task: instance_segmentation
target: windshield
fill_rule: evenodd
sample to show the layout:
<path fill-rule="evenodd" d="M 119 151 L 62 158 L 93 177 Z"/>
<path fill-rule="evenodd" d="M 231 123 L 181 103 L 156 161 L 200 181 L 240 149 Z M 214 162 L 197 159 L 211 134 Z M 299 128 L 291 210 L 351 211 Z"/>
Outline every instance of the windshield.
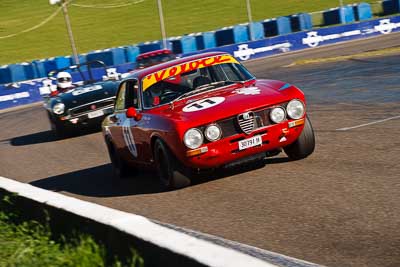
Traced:
<path fill-rule="evenodd" d="M 232 57 L 227 55 L 223 55 L 189 62 L 156 72 L 147 76 L 142 79 L 142 85 L 144 105 L 147 108 L 158 106 L 198 93 L 210 90 L 234 83 L 247 81 L 254 78 L 245 68 Z"/>

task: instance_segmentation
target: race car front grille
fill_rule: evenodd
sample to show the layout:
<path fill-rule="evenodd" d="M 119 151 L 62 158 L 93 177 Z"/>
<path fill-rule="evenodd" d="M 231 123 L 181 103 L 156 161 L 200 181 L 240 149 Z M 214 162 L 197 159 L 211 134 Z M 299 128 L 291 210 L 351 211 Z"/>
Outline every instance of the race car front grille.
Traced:
<path fill-rule="evenodd" d="M 248 112 L 238 115 L 237 120 L 239 125 L 241 129 L 244 133 L 249 134 L 256 128 L 256 126 L 255 121 L 256 123 L 255 114 L 252 112 Z"/>
<path fill-rule="evenodd" d="M 93 111 L 105 108 L 106 107 L 113 107 L 115 100 L 115 98 L 111 98 L 103 100 L 102 100 L 90 103 L 74 108 L 70 109 L 70 111 L 69 111 L 71 116 L 75 116 L 87 113 Z"/>
<path fill-rule="evenodd" d="M 222 130 L 223 136 L 224 137 L 228 137 L 236 135 L 244 132 L 243 128 L 240 125 L 240 121 L 239 123 L 238 117 L 232 117 L 218 122 Z M 261 127 L 267 126 L 271 124 L 269 117 L 270 108 L 265 109 L 253 112 L 254 116 L 253 125 L 253 130 L 255 130 Z M 243 123 L 243 127 L 246 129 L 250 128 L 251 123 L 246 122 L 248 123 Z"/>

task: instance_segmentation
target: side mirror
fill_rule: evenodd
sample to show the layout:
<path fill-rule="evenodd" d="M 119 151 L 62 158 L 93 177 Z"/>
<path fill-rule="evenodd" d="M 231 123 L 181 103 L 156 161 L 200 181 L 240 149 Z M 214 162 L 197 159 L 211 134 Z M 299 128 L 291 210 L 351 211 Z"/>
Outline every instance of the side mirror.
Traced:
<path fill-rule="evenodd" d="M 137 110 L 133 107 L 129 107 L 126 112 L 126 117 L 128 118 L 132 118 L 136 120 L 134 121 L 138 121 L 141 120 L 142 116 L 142 114 L 138 113 Z"/>

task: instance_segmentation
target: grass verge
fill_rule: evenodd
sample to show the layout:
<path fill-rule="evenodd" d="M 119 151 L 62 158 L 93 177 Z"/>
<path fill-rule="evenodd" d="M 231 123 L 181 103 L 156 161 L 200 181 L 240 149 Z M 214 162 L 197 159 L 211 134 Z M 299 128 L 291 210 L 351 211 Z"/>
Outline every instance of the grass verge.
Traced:
<path fill-rule="evenodd" d="M 44 266 L 69 266 L 92 267 L 113 266 L 117 267 L 126 266 L 135 266 L 139 267 L 144 266 L 142 258 L 135 252 L 132 253 L 133 257 L 123 263 L 119 259 L 115 259 L 109 262 L 107 253 L 103 246 L 99 244 L 90 236 L 78 233 L 74 234 L 72 238 L 61 237 L 55 240 L 49 226 L 41 224 L 35 221 L 25 221 L 16 211 L 12 212 L 13 205 L 10 200 L 10 196 L 5 196 L 0 205 L 0 267 L 17 266 L 31 267 Z"/>
<path fill-rule="evenodd" d="M 156 0 L 112 0 L 108 1 L 92 0 L 72 0 L 68 10 L 79 54 L 93 50 L 132 44 L 145 41 L 157 40 L 161 38 Z M 53 19 L 43 26 L 28 32 L 22 32 L 39 24 L 57 10 L 58 6 L 50 6 L 48 1 L 42 0 L 0 0 L 0 64 L 13 63 L 38 59 L 72 54 L 62 12 L 58 13 Z M 232 0 L 222 5 L 220 1 L 210 0 L 197 1 L 187 0 L 162 0 L 163 6 L 166 30 L 169 37 L 203 31 L 215 30 L 223 27 L 247 22 L 246 0 Z M 340 0 L 291 0 L 279 1 L 251 0 L 251 5 L 253 20 L 258 21 L 279 16 L 284 16 L 297 13 L 322 11 L 340 5 Z M 354 3 L 358 0 L 343 0 L 344 4 Z M 363 0 L 369 3 L 376 3 L 378 0 Z M 17 36 L 7 37 L 14 34 Z"/>

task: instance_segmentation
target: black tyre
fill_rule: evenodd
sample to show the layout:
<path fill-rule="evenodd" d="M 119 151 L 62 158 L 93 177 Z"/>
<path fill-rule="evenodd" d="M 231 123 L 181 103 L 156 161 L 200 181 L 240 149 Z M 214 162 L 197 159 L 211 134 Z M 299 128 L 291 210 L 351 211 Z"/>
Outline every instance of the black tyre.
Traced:
<path fill-rule="evenodd" d="M 112 165 L 113 174 L 114 178 L 118 179 L 124 179 L 128 177 L 128 176 L 132 170 L 128 165 L 119 155 L 115 150 L 115 149 L 111 142 L 107 140 L 108 141 L 106 141 L 109 154 Z"/>
<path fill-rule="evenodd" d="M 50 121 L 52 131 L 54 132 L 57 138 L 62 139 L 68 137 L 72 135 L 72 131 L 63 125 L 59 123 L 58 123 L 51 118 Z"/>
<path fill-rule="evenodd" d="M 167 146 L 159 139 L 157 139 L 154 145 L 154 157 L 157 173 L 161 184 L 165 189 L 170 190 L 175 188 L 174 173 L 176 170 L 176 159 L 172 154 Z"/>
<path fill-rule="evenodd" d="M 172 153 L 165 143 L 161 140 L 157 139 L 154 145 L 153 152 L 155 164 L 158 176 L 161 184 L 165 190 L 170 190 L 184 187 L 190 185 L 191 181 L 184 173 L 177 159 Z"/>
<path fill-rule="evenodd" d="M 284 147 L 284 150 L 290 159 L 296 160 L 303 159 L 307 157 L 311 154 L 312 154 L 315 148 L 315 138 L 313 129 L 310 121 L 307 116 L 306 118 L 305 125 L 303 130 L 298 139 L 293 143 L 288 146 Z"/>

